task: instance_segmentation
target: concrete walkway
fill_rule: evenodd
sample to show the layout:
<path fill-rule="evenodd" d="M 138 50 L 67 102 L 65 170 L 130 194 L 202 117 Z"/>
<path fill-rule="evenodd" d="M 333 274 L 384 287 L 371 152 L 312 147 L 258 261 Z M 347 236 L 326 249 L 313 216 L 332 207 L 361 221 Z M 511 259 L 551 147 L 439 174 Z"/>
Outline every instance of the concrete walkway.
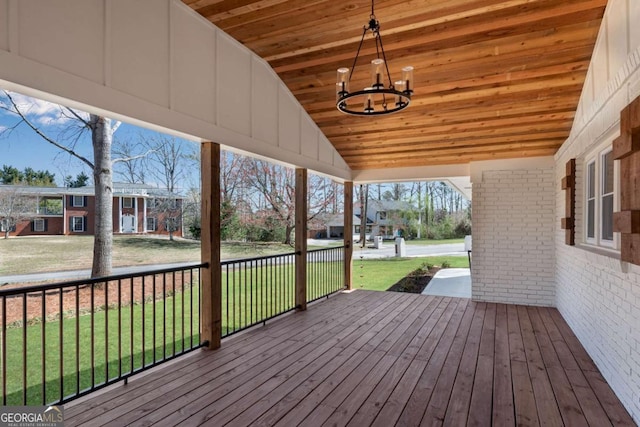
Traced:
<path fill-rule="evenodd" d="M 471 286 L 470 269 L 466 268 L 449 268 L 447 269 L 442 269 L 436 273 L 422 293 L 424 295 L 429 295 L 466 298 L 471 298 Z"/>

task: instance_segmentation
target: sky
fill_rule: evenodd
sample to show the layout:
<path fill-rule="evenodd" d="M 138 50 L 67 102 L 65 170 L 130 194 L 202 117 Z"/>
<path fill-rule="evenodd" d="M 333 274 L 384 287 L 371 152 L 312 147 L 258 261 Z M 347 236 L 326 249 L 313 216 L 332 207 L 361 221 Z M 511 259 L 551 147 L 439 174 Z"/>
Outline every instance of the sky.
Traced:
<path fill-rule="evenodd" d="M 56 184 L 62 187 L 64 178 L 67 174 L 75 177 L 82 172 L 92 178 L 92 172 L 89 167 L 79 160 L 62 151 L 46 141 L 24 123 L 11 130 L 20 121 L 19 117 L 0 108 L 0 168 L 4 165 L 12 166 L 20 170 L 30 167 L 36 170 L 46 170 L 55 174 Z M 73 124 L 71 119 L 61 116 L 59 105 L 13 92 L 12 96 L 21 109 L 28 112 L 27 117 L 45 133 L 51 138 L 58 141 L 70 141 L 74 136 L 70 129 Z M 160 133 L 123 122 L 114 135 L 114 140 L 120 139 L 134 141 L 144 138 L 161 136 Z M 75 145 L 75 151 L 92 161 L 93 159 L 90 133 L 85 131 Z M 4 96 L 0 94 L 0 103 L 4 105 L 9 101 Z M 114 182 L 122 181 L 115 173 Z M 187 181 L 192 181 L 195 177 L 189 177 Z M 185 187 L 191 185 L 185 182 Z M 194 144 L 190 141 L 185 142 L 189 144 Z"/>

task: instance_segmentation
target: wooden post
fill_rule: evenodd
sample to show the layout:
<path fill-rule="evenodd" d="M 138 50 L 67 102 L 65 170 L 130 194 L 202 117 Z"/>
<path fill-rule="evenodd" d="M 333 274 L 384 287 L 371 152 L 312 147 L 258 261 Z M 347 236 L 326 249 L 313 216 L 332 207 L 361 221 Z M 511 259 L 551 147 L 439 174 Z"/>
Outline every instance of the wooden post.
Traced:
<path fill-rule="evenodd" d="M 348 291 L 352 289 L 352 266 L 353 244 L 353 182 L 344 182 L 344 243 L 345 247 L 344 258 L 344 275 L 345 287 Z"/>
<path fill-rule="evenodd" d="M 219 144 L 204 141 L 201 146 L 201 261 L 209 266 L 202 270 L 201 285 L 201 316 L 202 340 L 208 342 L 207 348 L 212 350 L 220 347 L 222 332 L 221 328 L 222 312 L 222 289 L 220 253 L 220 148 Z"/>
<path fill-rule="evenodd" d="M 307 306 L 306 297 L 306 285 L 307 279 L 306 275 L 307 269 L 307 169 L 297 168 L 296 173 L 295 203 L 295 238 L 296 266 L 295 284 L 296 290 L 295 294 L 296 298 L 295 302 L 297 310 L 306 310 Z"/>

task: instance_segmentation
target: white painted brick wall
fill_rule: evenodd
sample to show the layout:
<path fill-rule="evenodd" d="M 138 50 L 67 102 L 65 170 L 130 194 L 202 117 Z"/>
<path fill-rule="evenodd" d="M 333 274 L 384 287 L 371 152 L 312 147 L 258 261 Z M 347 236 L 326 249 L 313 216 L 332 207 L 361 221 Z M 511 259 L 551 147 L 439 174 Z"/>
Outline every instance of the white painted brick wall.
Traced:
<path fill-rule="evenodd" d="M 640 34 L 634 26 L 640 19 L 640 9 L 634 0 L 610 0 L 606 12 L 607 22 L 626 23 L 630 27 L 620 34 L 635 34 L 626 63 L 618 70 L 611 70 L 608 82 L 596 82 L 601 88 L 590 96 L 583 95 L 569 140 L 565 142 L 556 155 L 555 198 L 556 209 L 555 230 L 556 260 L 556 305 L 561 313 L 594 361 L 611 387 L 637 423 L 640 424 L 640 267 L 621 262 L 616 258 L 596 253 L 580 246 L 583 241 L 584 193 L 584 156 L 597 145 L 619 135 L 619 111 L 640 94 Z M 558 225 L 564 211 L 564 192 L 559 189 L 559 183 L 565 170 L 564 165 L 571 158 L 577 158 L 577 180 L 576 217 L 577 222 L 576 247 L 570 247 L 564 244 L 564 233 Z M 593 61 L 608 61 L 611 55 L 606 49 L 594 53 Z M 620 47 L 622 41 L 610 39 L 608 34 L 609 45 Z"/>
<path fill-rule="evenodd" d="M 554 277 L 554 229 L 555 177 L 553 168 L 546 169 L 487 171 L 482 172 L 482 181 L 473 183 L 472 213 L 473 233 L 472 285 L 473 300 L 548 306 L 555 306 Z"/>

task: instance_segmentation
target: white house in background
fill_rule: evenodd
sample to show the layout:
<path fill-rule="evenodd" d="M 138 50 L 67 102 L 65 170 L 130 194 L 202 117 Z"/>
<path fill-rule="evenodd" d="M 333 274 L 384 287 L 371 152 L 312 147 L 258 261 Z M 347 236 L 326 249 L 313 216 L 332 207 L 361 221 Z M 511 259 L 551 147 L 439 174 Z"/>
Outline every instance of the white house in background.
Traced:
<path fill-rule="evenodd" d="M 385 239 L 392 239 L 400 235 L 401 231 L 407 224 L 407 220 L 402 217 L 401 213 L 415 209 L 410 203 L 402 201 L 384 200 L 369 200 L 367 204 L 366 221 L 366 231 L 367 236 L 381 236 Z M 362 217 L 360 202 L 354 203 L 354 215 L 360 220 Z M 360 233 L 359 223 L 355 230 L 356 235 Z"/>

